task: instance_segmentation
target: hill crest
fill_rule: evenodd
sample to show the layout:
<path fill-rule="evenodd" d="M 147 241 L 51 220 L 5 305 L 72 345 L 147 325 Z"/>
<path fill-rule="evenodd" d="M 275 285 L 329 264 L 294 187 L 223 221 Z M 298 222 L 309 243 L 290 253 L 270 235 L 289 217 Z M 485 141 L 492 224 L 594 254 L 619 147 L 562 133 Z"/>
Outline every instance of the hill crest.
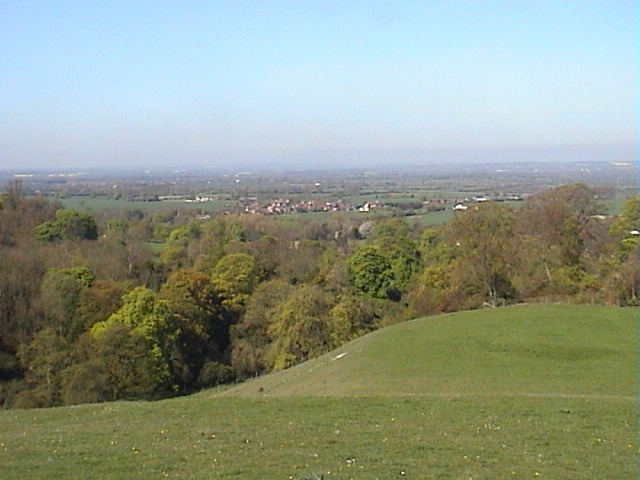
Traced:
<path fill-rule="evenodd" d="M 315 396 L 512 396 L 634 397 L 637 392 L 636 364 L 637 340 L 637 315 L 632 309 L 577 305 L 521 305 L 512 307 L 463 312 L 423 318 L 401 323 L 368 334 L 322 356 L 291 368 L 250 380 L 216 395 L 248 397 Z"/>

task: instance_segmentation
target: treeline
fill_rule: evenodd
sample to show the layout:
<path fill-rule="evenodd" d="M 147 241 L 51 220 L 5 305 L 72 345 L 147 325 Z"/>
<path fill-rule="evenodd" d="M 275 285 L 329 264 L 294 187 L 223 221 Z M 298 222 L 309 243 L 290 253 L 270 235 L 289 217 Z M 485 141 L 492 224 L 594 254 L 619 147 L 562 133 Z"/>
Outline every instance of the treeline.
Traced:
<path fill-rule="evenodd" d="M 638 303 L 640 197 L 631 197 L 618 217 L 603 216 L 594 191 L 582 184 L 559 187 L 528 198 L 517 209 L 503 203 L 486 202 L 459 213 L 446 225 L 433 229 L 400 217 L 373 220 L 373 228 L 360 228 L 365 220 L 337 214 L 323 224 L 306 215 L 295 221 L 261 216 L 224 216 L 202 221 L 182 212 L 152 213 L 141 211 L 90 213 L 63 209 L 61 204 L 23 195 L 20 184 L 13 182 L 0 198 L 0 402 L 7 407 L 37 407 L 138 398 L 160 398 L 236 381 L 293 365 L 318 355 L 379 327 L 424 315 L 527 301 L 562 301 L 630 305 Z"/>

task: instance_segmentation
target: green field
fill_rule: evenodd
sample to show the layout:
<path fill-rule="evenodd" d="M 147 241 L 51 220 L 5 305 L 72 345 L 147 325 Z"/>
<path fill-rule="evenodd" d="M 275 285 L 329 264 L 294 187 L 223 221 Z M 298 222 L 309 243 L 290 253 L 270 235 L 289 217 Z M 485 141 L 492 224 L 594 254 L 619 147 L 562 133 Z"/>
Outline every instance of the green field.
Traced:
<path fill-rule="evenodd" d="M 637 378 L 638 317 L 636 310 L 586 306 L 536 305 L 457 313 L 398 324 L 361 338 L 311 362 L 228 389 L 206 391 L 192 396 L 156 402 L 124 402 L 40 410 L 11 410 L 0 412 L 0 477 L 4 479 L 82 478 L 87 479 L 158 478 L 203 479 L 219 478 L 258 479 L 393 479 L 397 478 L 482 479 L 634 479 L 638 477 Z"/>
<path fill-rule="evenodd" d="M 59 199 L 65 209 L 87 210 L 97 212 L 108 210 L 138 210 L 154 212 L 180 210 L 184 210 L 212 212 L 223 211 L 227 209 L 231 209 L 235 207 L 235 202 L 231 201 L 194 202 L 176 201 L 133 201 L 103 197 L 78 196 Z"/>

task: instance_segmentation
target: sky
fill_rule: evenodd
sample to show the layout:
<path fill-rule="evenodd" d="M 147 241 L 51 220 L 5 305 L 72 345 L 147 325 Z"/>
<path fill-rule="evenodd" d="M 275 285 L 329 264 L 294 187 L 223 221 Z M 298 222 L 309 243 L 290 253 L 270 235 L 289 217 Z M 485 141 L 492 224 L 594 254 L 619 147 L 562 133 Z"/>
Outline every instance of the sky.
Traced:
<path fill-rule="evenodd" d="M 307 169 L 322 167 L 504 161 L 635 161 L 637 154 L 637 16 L 635 0 L 419 0 L 252 0 L 202 1 L 0 0 L 0 168 L 78 168 L 121 166 L 294 166 Z"/>

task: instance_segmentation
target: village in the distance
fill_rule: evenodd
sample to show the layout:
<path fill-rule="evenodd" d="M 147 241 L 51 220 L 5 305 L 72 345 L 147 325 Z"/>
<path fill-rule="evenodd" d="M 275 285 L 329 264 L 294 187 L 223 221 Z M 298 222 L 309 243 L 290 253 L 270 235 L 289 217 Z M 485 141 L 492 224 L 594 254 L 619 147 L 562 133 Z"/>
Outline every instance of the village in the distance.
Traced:
<path fill-rule="evenodd" d="M 221 213 L 273 215 L 301 213 L 346 211 L 370 212 L 383 208 L 392 208 L 421 213 L 449 210 L 465 210 L 471 204 L 488 200 L 518 202 L 529 195 L 557 185 L 582 183 L 598 189 L 603 199 L 634 194 L 638 175 L 635 164 L 628 162 L 604 162 L 559 162 L 459 164 L 424 164 L 393 167 L 357 168 L 324 170 L 304 168 L 281 170 L 260 166 L 249 169 L 244 166 L 232 167 L 196 166 L 183 168 L 161 167 L 140 167 L 34 170 L 15 168 L 0 170 L 0 182 L 19 181 L 27 193 L 58 199 L 75 207 L 80 201 L 86 208 L 101 208 L 107 205 L 115 207 L 153 202 L 167 206 L 196 209 L 204 214 Z"/>

